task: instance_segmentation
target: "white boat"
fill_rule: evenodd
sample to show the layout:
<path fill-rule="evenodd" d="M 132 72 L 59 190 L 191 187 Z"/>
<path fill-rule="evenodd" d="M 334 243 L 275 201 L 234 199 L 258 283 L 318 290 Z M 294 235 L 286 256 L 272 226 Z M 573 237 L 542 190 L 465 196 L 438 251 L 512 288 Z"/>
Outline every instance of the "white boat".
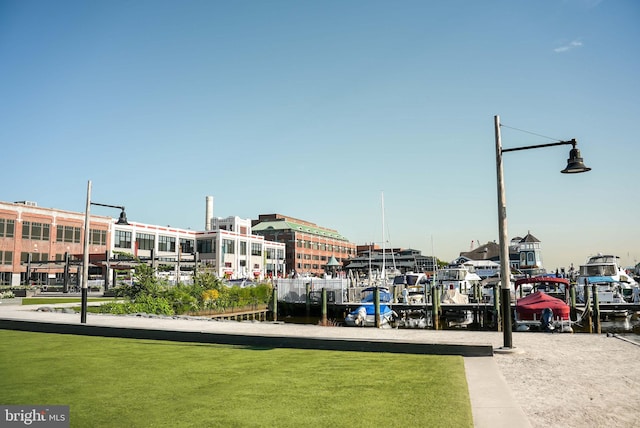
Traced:
<path fill-rule="evenodd" d="M 407 304 L 425 304 L 425 286 L 429 283 L 427 276 L 423 273 L 417 273 L 409 272 L 402 275 L 395 275 L 393 282 L 393 286 L 402 288 L 401 294 L 402 294 L 401 302 Z"/>
<path fill-rule="evenodd" d="M 629 274 L 621 267 L 619 256 L 598 253 L 597 255 L 589 257 L 584 265 L 580 265 L 577 278 L 577 285 L 584 285 L 584 280 L 590 277 L 609 277 L 614 281 L 626 284 L 631 287 L 638 285 L 633 276 Z"/>
<path fill-rule="evenodd" d="M 473 295 L 474 286 L 479 285 L 481 281 L 481 277 L 475 273 L 474 265 L 461 264 L 457 265 L 451 265 L 436 272 L 436 284 L 440 285 L 442 290 L 456 290 L 462 294 L 469 295 Z"/>

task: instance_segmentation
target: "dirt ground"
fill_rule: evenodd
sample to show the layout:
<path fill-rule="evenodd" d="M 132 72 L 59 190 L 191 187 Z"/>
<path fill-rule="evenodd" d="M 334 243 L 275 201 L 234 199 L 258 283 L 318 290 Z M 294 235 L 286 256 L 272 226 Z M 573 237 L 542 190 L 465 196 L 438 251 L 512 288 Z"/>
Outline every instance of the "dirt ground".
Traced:
<path fill-rule="evenodd" d="M 494 358 L 518 402 L 534 427 L 640 427 L 640 344 L 620 336 L 602 334 L 532 333 L 513 333 L 513 345 L 520 353 L 496 353 Z"/>

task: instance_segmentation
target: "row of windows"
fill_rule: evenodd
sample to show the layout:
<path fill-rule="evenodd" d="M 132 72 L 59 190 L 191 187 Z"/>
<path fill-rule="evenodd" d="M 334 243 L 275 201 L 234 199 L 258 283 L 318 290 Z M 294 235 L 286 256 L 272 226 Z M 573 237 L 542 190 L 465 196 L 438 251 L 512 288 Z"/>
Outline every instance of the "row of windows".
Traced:
<path fill-rule="evenodd" d="M 323 269 L 324 267 L 325 266 L 320 266 L 317 264 L 307 264 L 297 263 L 297 269 L 299 270 L 303 270 L 307 271 L 311 269 L 317 270 L 319 269 Z"/>
<path fill-rule="evenodd" d="M 299 248 L 303 248 L 323 251 L 327 251 L 339 253 L 346 253 L 351 254 L 354 250 L 350 248 L 342 246 L 329 244 L 320 242 L 315 242 L 303 240 L 297 240 L 295 245 Z"/>
<path fill-rule="evenodd" d="M 21 259 L 20 257 L 21 262 L 26 263 L 29 261 L 29 255 L 31 255 L 31 261 L 34 262 L 44 262 L 49 261 L 49 255 L 46 253 L 35 253 L 21 252 Z"/>
<path fill-rule="evenodd" d="M 141 250 L 153 250 L 155 247 L 155 235 L 144 233 L 136 233 L 136 240 L 137 248 Z M 125 248 L 130 249 L 132 241 L 132 232 L 128 231 L 116 230 L 115 234 L 114 247 L 117 248 Z M 158 238 L 158 251 L 169 252 L 176 252 L 176 237 L 161 235 Z M 194 245 L 194 241 L 190 239 L 182 238 L 180 240 L 180 249 L 182 253 L 193 253 Z M 199 247 L 197 250 L 203 252 Z M 206 244 L 206 239 L 202 242 Z M 204 250 L 209 250 L 207 246 Z M 207 244 L 211 244 L 210 240 Z M 203 251 L 207 253 L 211 251 Z"/>
<path fill-rule="evenodd" d="M 328 257 L 323 255 L 321 256 L 316 254 L 298 253 L 296 255 L 297 260 L 298 259 L 310 260 L 321 261 L 327 261 Z M 340 261 L 340 258 L 336 258 L 336 260 Z"/>
<path fill-rule="evenodd" d="M 58 225 L 56 233 L 56 238 L 58 242 L 77 243 L 81 242 L 81 227 L 66 226 Z"/>
<path fill-rule="evenodd" d="M 284 250 L 280 249 L 268 248 L 266 248 L 266 258 L 269 259 L 275 259 L 277 254 L 277 259 L 284 259 Z"/>
<path fill-rule="evenodd" d="M 44 223 L 24 221 L 22 224 L 22 239 L 41 240 L 48 241 L 49 239 L 50 225 Z"/>
<path fill-rule="evenodd" d="M 14 228 L 15 224 L 13 219 L 0 219 L 0 237 L 5 237 L 10 238 L 14 237 Z"/>
<path fill-rule="evenodd" d="M 0 251 L 0 264 L 5 265 L 12 265 L 13 263 L 13 252 L 11 251 Z"/>
<path fill-rule="evenodd" d="M 36 222 L 24 221 L 22 224 L 22 239 L 49 241 L 50 237 L 50 224 Z M 56 238 L 57 242 L 70 243 L 81 243 L 81 227 L 58 225 L 56 228 Z M 0 237 L 5 237 L 9 238 L 14 237 L 15 221 L 10 219 L 0 219 Z M 90 229 L 90 243 L 97 245 L 106 245 L 106 238 L 107 234 L 106 230 Z"/>

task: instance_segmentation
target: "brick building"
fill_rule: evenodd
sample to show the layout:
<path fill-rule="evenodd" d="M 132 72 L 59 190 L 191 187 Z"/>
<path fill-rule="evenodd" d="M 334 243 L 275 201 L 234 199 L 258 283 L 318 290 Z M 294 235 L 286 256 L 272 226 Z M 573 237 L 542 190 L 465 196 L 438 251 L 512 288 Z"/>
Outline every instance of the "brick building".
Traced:
<path fill-rule="evenodd" d="M 287 269 L 287 276 L 304 275 L 321 276 L 328 272 L 327 265 L 333 256 L 342 267 L 349 258 L 356 256 L 356 245 L 341 235 L 335 230 L 320 226 L 314 223 L 278 214 L 261 214 L 252 224 L 253 233 L 263 236 L 267 241 L 280 242 L 286 244 L 285 257 Z"/>

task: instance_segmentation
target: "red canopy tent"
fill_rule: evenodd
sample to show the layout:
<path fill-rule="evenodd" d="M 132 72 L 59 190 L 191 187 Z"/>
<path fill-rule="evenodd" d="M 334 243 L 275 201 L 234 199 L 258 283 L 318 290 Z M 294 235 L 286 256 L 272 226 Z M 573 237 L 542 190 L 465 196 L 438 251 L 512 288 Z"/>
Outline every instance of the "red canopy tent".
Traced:
<path fill-rule="evenodd" d="M 570 307 L 563 300 L 550 296 L 543 292 L 538 291 L 516 301 L 516 311 L 520 320 L 533 320 L 535 314 L 535 319 L 539 320 L 541 318 L 543 309 L 550 308 L 553 312 L 554 318 L 559 318 L 562 320 L 570 320 Z"/>

